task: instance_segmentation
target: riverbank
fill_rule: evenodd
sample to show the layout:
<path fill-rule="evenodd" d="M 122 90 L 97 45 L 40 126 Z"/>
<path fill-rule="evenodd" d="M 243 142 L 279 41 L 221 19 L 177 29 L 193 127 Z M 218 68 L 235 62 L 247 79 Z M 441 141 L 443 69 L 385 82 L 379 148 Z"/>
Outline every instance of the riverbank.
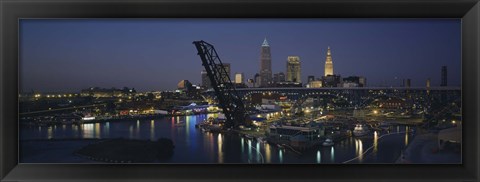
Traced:
<path fill-rule="evenodd" d="M 438 164 L 461 164 L 461 153 L 457 153 L 453 151 L 445 150 L 438 150 L 438 144 L 437 142 L 438 134 L 432 133 L 423 133 L 425 134 L 420 134 L 416 136 L 410 145 L 404 150 L 403 154 L 397 159 L 396 163 L 406 163 L 429 164 L 433 163 Z"/>

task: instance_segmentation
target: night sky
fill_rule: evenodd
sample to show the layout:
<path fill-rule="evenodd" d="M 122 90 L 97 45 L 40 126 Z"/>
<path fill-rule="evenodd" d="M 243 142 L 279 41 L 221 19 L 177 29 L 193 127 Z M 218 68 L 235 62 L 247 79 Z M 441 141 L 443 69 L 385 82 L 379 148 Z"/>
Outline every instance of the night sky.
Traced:
<path fill-rule="evenodd" d="M 323 76 L 327 46 L 331 47 L 334 69 L 334 73 L 344 77 L 352 75 L 366 76 L 368 86 L 400 86 L 403 79 L 410 78 L 413 87 L 424 86 L 427 78 L 431 78 L 432 87 L 439 86 L 442 65 L 448 66 L 448 86 L 461 86 L 461 19 L 226 19 L 95 19 L 55 20 L 27 19 L 20 21 L 20 75 L 22 91 L 61 92 L 78 92 L 82 89 L 96 86 L 107 88 L 135 87 L 137 91 L 174 90 L 178 82 L 183 79 L 189 80 L 194 84 L 201 84 L 201 61 L 192 42 L 196 40 L 204 40 L 214 45 L 223 62 L 231 63 L 233 77 L 235 72 L 244 72 L 247 80 L 260 70 L 260 48 L 265 36 L 270 44 L 272 55 L 272 72 L 276 73 L 281 71 L 285 73 L 287 56 L 295 55 L 300 57 L 303 83 L 309 74 L 318 77 Z"/>

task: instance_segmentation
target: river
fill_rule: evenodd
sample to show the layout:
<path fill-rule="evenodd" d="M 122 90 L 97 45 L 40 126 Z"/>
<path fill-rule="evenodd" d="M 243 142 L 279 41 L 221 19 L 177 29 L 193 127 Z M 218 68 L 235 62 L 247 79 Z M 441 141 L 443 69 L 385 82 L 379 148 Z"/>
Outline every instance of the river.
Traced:
<path fill-rule="evenodd" d="M 27 143 L 33 140 L 52 139 L 96 139 L 121 138 L 151 140 L 156 140 L 160 138 L 171 138 L 175 145 L 174 155 L 168 163 L 304 163 L 326 164 L 337 163 L 394 163 L 398 158 L 403 150 L 413 139 L 413 135 L 408 132 L 408 126 L 392 126 L 392 133 L 381 133 L 373 132 L 368 136 L 360 138 L 351 137 L 337 143 L 331 147 L 320 147 L 308 151 L 300 155 L 288 150 L 240 137 L 234 134 L 205 133 L 195 127 L 196 124 L 215 114 L 168 117 L 152 120 L 131 120 L 113 121 L 101 123 L 87 123 L 79 126 L 73 125 L 68 125 L 44 127 L 22 127 L 20 131 L 21 162 L 26 163 L 34 163 L 43 160 L 37 160 L 38 156 L 44 157 L 47 155 L 37 155 L 35 151 L 39 152 L 49 150 L 48 146 L 42 146 L 42 150 L 25 151 L 39 146 L 24 147 L 22 143 Z M 52 142 L 48 145 L 57 148 L 79 146 L 63 142 Z M 71 160 L 57 160 L 51 159 L 51 161 L 58 161 L 75 163 L 79 159 Z M 186 126 L 174 126 L 178 121 L 185 121 Z M 54 158 L 66 155 L 49 155 Z M 82 140 L 73 140 L 70 142 L 78 142 Z M 65 150 L 69 153 L 75 149 Z"/>

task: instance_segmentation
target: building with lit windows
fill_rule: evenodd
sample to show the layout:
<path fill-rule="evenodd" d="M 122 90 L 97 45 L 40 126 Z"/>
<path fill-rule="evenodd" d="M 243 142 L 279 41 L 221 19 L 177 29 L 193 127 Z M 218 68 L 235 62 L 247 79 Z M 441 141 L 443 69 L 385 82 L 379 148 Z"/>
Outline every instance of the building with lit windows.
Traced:
<path fill-rule="evenodd" d="M 333 65 L 331 53 L 330 47 L 328 47 L 326 59 L 325 64 L 325 69 L 324 76 L 333 75 L 334 75 Z"/>
<path fill-rule="evenodd" d="M 288 82 L 292 82 L 301 83 L 301 65 L 300 58 L 297 56 L 288 56 L 287 61 L 287 70 L 286 81 Z"/>
<path fill-rule="evenodd" d="M 260 79 L 259 86 L 262 87 L 267 87 L 272 80 L 272 75 L 271 56 L 270 47 L 268 43 L 266 38 L 265 38 L 261 46 L 260 66 Z"/>
<path fill-rule="evenodd" d="M 235 83 L 239 84 L 244 83 L 244 74 L 242 73 L 235 73 Z"/>

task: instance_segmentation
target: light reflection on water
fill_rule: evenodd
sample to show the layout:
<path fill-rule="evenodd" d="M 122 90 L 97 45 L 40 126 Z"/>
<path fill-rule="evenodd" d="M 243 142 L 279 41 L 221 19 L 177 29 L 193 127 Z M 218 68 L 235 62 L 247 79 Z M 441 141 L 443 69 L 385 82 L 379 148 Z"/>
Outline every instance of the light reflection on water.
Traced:
<path fill-rule="evenodd" d="M 271 151 L 270 146 L 269 144 L 265 144 L 265 153 L 266 163 L 271 163 Z M 242 152 L 243 154 L 243 151 Z"/>
<path fill-rule="evenodd" d="M 150 123 L 150 140 L 153 141 L 155 140 L 155 125 L 154 120 L 151 120 Z"/>
<path fill-rule="evenodd" d="M 334 148 L 332 145 L 330 154 L 331 156 L 331 161 L 334 162 L 335 162 L 335 155 Z"/>
<path fill-rule="evenodd" d="M 321 163 L 321 153 L 319 149 L 317 152 L 316 160 L 317 158 L 317 163 Z"/>
<path fill-rule="evenodd" d="M 217 140 L 218 146 L 218 163 L 224 163 L 223 152 L 223 143 L 222 134 L 218 134 Z"/>
<path fill-rule="evenodd" d="M 173 162 L 196 163 L 223 163 L 236 162 L 247 163 L 249 159 L 253 163 L 263 162 L 268 163 L 339 163 L 358 157 L 354 162 L 374 162 L 378 153 L 382 153 L 381 157 L 392 154 L 385 154 L 386 149 L 383 146 L 387 137 L 380 137 L 388 133 L 375 131 L 365 138 L 359 138 L 351 137 L 335 143 L 334 147 L 324 147 L 320 146 L 312 150 L 311 152 L 301 156 L 296 155 L 292 151 L 283 149 L 281 150 L 275 145 L 265 144 L 257 142 L 253 140 L 225 134 L 215 134 L 207 132 L 203 133 L 200 129 L 195 128 L 195 124 L 202 122 L 209 117 L 216 116 L 213 114 L 205 115 L 181 117 L 179 116 L 162 118 L 153 120 L 135 120 L 111 121 L 103 123 L 86 123 L 79 125 L 63 125 L 48 127 L 33 127 L 26 133 L 23 131 L 21 137 L 28 139 L 77 138 L 117 138 L 121 137 L 134 139 L 155 140 L 159 138 L 170 138 L 174 141 L 176 148 Z M 412 136 L 410 136 L 409 127 L 399 126 L 393 126 L 392 129 L 396 127 L 397 131 L 406 132 L 401 134 L 394 134 L 398 139 L 398 146 L 400 146 L 400 150 L 411 142 Z M 185 126 L 173 126 L 180 121 L 185 121 Z M 390 148 L 389 153 L 395 153 Z M 232 149 L 237 151 L 232 153 Z M 391 160 L 396 157 L 392 156 Z"/>

